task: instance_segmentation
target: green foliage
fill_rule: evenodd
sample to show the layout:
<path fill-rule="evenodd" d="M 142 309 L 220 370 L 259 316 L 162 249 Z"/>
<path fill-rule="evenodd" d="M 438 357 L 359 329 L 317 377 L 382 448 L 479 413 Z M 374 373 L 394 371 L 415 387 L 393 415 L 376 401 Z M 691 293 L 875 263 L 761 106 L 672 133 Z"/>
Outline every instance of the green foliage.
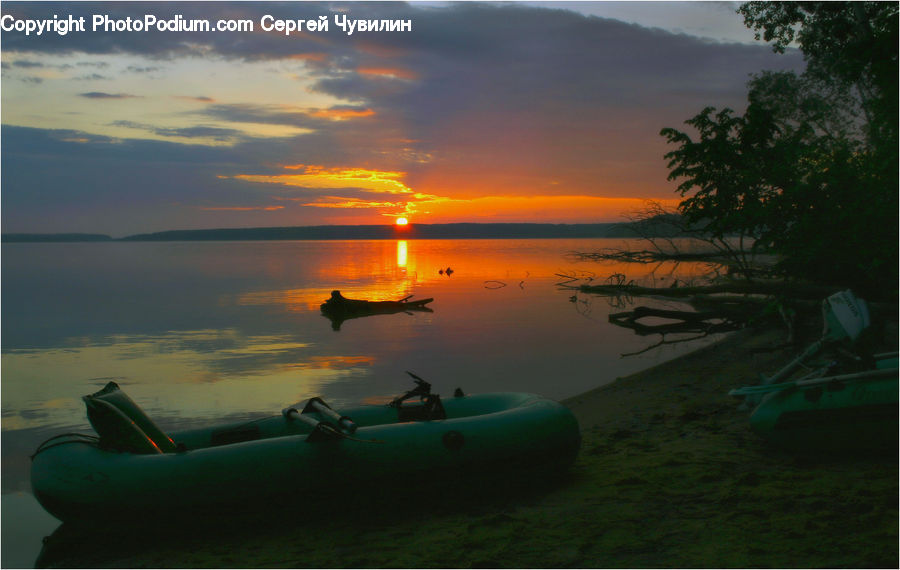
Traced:
<path fill-rule="evenodd" d="M 679 180 L 678 192 L 685 198 L 678 208 L 686 218 L 714 236 L 737 235 L 754 239 L 755 246 L 781 254 L 780 270 L 786 277 L 801 277 L 853 287 L 872 297 L 897 295 L 897 215 L 898 211 L 896 67 L 897 4 L 893 3 L 778 3 L 752 2 L 741 7 L 746 22 L 781 52 L 793 41 L 800 41 L 810 69 L 803 74 L 765 72 L 749 83 L 748 106 L 743 116 L 709 106 L 685 123 L 695 131 L 691 134 L 665 127 L 660 134 L 677 147 L 666 154 L 671 180 Z M 871 58 L 884 56 L 886 50 L 893 54 L 893 75 L 886 73 L 881 62 Z M 895 44 L 888 50 L 884 38 L 894 38 Z M 891 106 L 884 99 L 893 95 Z"/>
<path fill-rule="evenodd" d="M 893 152 L 896 162 L 898 114 L 898 13 L 900 6 L 895 2 L 750 2 L 741 6 L 739 13 L 743 15 L 745 24 L 756 31 L 756 38 L 773 42 L 774 51 L 781 52 L 793 41 L 798 42 L 808 64 L 806 75 L 824 82 L 852 87 L 859 98 L 861 108 L 865 114 L 869 141 L 878 152 Z"/>

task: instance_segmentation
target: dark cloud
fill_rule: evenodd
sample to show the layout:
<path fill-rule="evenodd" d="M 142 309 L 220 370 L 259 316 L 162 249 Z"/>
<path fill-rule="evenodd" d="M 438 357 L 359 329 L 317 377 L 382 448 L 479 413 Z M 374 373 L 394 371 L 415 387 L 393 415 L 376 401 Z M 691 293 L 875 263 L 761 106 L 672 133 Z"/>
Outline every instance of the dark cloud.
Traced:
<path fill-rule="evenodd" d="M 214 205 L 224 203 L 269 205 L 271 201 L 267 196 L 249 189 L 251 185 L 217 178 L 219 174 L 244 171 L 256 166 L 259 157 L 242 152 L 237 148 L 179 144 L 159 141 L 112 138 L 68 130 L 46 130 L 3 125 L 2 130 L 2 179 L 3 197 L 2 224 L 5 232 L 28 231 L 50 232 L 65 228 L 83 232 L 100 231 L 120 235 L 163 228 L 209 226 L 216 218 L 199 216 L 195 210 L 197 205 Z"/>
<path fill-rule="evenodd" d="M 220 120 L 232 122 L 253 123 L 279 125 L 288 125 L 298 127 L 305 127 L 310 126 L 313 120 L 307 113 L 286 111 L 275 105 L 265 105 L 247 103 L 243 104 L 216 104 L 210 105 L 196 113 Z"/>
<path fill-rule="evenodd" d="M 91 99 L 124 99 L 137 98 L 141 96 L 121 93 L 117 94 L 113 94 L 102 92 L 86 92 L 84 93 L 80 93 L 79 96 Z"/>
<path fill-rule="evenodd" d="M 221 165 L 232 164 L 244 169 L 255 162 L 241 159 L 244 153 L 233 147 L 210 147 L 199 145 L 188 145 L 149 140 L 125 139 L 87 133 L 75 130 L 52 130 L 2 125 L 3 160 L 19 160 L 31 155 L 38 157 L 43 153 L 54 159 L 65 156 L 81 162 L 93 156 L 96 160 L 112 162 L 123 161 L 133 167 L 141 162 L 154 163 L 180 163 L 202 165 L 214 164 Z"/>
<path fill-rule="evenodd" d="M 83 76 L 75 77 L 72 79 L 79 81 L 87 81 L 108 80 L 113 78 L 111 77 L 102 75 L 95 73 Z"/>
<path fill-rule="evenodd" d="M 192 113 L 221 121 L 243 123 L 249 123 L 290 126 L 300 128 L 314 129 L 320 131 L 342 130 L 347 124 L 336 122 L 337 119 L 347 118 L 364 119 L 374 112 L 364 106 L 342 105 L 326 109 L 304 110 L 285 110 L 278 105 L 247 104 L 211 104 L 202 109 Z"/>
<path fill-rule="evenodd" d="M 198 138 L 211 139 L 221 142 L 233 142 L 239 139 L 247 138 L 243 131 L 235 129 L 231 129 L 207 126 L 199 126 L 180 128 L 167 128 L 130 121 L 120 120 L 109 123 L 114 126 L 122 127 L 146 131 L 165 137 Z"/>
<path fill-rule="evenodd" d="M 162 68 L 157 66 L 139 66 L 131 65 L 126 68 L 127 72 L 140 74 L 151 73 L 162 70 Z"/>
<path fill-rule="evenodd" d="M 174 98 L 179 99 L 197 102 L 204 103 L 211 103 L 215 101 L 215 99 L 211 97 L 205 96 L 173 96 Z"/>
<path fill-rule="evenodd" d="M 11 63 L 13 66 L 21 68 L 39 68 L 46 67 L 44 63 L 40 62 L 25 60 L 17 60 Z"/>

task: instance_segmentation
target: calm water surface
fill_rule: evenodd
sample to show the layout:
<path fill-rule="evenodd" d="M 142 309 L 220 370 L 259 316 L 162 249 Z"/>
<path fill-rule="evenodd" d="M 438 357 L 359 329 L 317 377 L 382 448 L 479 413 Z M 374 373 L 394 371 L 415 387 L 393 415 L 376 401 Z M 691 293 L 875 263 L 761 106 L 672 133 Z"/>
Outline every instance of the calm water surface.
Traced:
<path fill-rule="evenodd" d="M 114 380 L 165 429 L 172 430 L 258 413 L 271 414 L 316 395 L 335 407 L 359 401 L 383 402 L 413 386 L 404 372 L 410 370 L 432 383 L 434 392 L 450 395 L 457 386 L 468 392 L 527 391 L 562 400 L 697 347 L 697 343 L 661 347 L 638 356 L 622 358 L 620 354 L 638 351 L 655 341 L 607 324 L 608 313 L 625 309 L 618 300 L 582 294 L 560 286 L 564 274 L 601 281 L 617 272 L 644 284 L 668 285 L 676 276 L 684 282 L 710 271 L 706 264 L 650 265 L 579 262 L 565 254 L 623 245 L 623 240 L 464 240 L 2 244 L 2 567 L 32 566 L 45 536 L 59 524 L 32 499 L 28 478 L 30 453 L 47 437 L 67 431 L 91 432 L 80 397 Z M 371 316 L 333 324 L 318 309 L 333 288 L 347 296 L 377 300 L 433 297 L 432 311 Z M 641 305 L 661 305 L 642 298 Z"/>

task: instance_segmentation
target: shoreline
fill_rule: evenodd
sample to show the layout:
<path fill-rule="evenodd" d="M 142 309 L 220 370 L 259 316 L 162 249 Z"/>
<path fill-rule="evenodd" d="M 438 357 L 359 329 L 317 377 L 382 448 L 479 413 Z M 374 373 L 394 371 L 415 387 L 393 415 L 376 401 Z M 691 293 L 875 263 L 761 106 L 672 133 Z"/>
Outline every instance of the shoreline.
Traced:
<path fill-rule="evenodd" d="M 578 460 L 562 480 L 516 490 L 515 481 L 497 481 L 490 488 L 446 489 L 424 495 L 375 498 L 373 505 L 343 505 L 329 516 L 310 514 L 304 522 L 302 501 L 292 506 L 298 513 L 292 524 L 259 525 L 237 520 L 210 533 L 176 536 L 110 551 L 106 559 L 67 559 L 62 564 L 104 567 L 400 567 L 404 568 L 535 567 L 629 568 L 654 567 L 898 567 L 898 458 L 840 458 L 796 455 L 771 449 L 750 431 L 747 412 L 738 410 L 738 401 L 726 395 L 729 389 L 754 383 L 757 373 L 773 371 L 794 355 L 794 348 L 771 350 L 783 341 L 783 332 L 744 330 L 713 344 L 563 401 L 579 419 L 583 440 Z"/>

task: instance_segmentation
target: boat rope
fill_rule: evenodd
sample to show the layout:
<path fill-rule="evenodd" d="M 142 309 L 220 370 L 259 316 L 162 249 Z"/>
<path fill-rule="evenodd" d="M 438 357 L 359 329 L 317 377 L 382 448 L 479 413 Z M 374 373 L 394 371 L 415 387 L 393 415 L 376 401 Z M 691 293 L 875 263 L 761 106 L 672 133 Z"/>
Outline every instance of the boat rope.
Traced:
<path fill-rule="evenodd" d="M 40 444 L 35 452 L 29 457 L 33 460 L 39 454 L 51 448 L 67 444 L 78 443 L 99 447 L 99 437 L 87 434 L 73 433 L 64 433 L 49 438 Z M 67 437 L 76 439 L 61 441 L 52 442 Z"/>

